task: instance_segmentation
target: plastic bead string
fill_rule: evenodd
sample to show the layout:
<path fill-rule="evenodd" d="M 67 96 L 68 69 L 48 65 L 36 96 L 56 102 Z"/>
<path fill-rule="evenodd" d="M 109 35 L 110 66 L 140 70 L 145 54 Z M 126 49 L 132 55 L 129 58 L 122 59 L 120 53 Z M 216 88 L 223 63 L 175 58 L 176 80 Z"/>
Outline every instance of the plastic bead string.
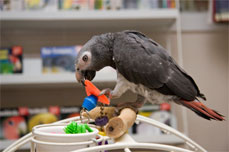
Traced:
<path fill-rule="evenodd" d="M 95 124 L 98 126 L 100 126 L 100 130 L 103 131 L 103 126 L 105 126 L 108 122 L 109 121 L 108 118 L 104 113 L 104 104 L 101 104 L 100 107 L 100 116 L 95 119 Z"/>
<path fill-rule="evenodd" d="M 90 117 L 91 119 L 89 112 L 84 108 L 80 110 L 80 119 L 81 123 L 85 123 L 83 122 L 83 118 L 82 113 L 85 112 L 86 112 L 88 120 L 86 123 L 88 124 L 90 121 Z"/>

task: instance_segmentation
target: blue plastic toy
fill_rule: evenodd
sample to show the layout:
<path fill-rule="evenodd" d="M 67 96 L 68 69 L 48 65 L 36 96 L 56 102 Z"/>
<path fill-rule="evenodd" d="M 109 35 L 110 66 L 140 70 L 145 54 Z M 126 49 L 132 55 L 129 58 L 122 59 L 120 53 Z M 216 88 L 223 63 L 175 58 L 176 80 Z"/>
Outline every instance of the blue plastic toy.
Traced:
<path fill-rule="evenodd" d="M 83 103 L 82 106 L 84 108 L 89 111 L 95 108 L 96 107 L 98 98 L 96 96 L 92 95 L 89 96 L 85 98 Z"/>

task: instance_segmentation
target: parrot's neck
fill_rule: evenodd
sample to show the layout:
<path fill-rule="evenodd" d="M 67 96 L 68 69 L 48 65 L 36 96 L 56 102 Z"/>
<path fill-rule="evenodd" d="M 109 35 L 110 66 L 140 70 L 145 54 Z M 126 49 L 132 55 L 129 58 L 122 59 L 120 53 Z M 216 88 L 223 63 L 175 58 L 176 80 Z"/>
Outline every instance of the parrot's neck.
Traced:
<path fill-rule="evenodd" d="M 102 40 L 98 42 L 101 42 L 103 44 L 106 49 L 103 49 L 102 55 L 101 55 L 99 60 L 101 61 L 97 61 L 97 64 L 96 71 L 98 71 L 103 68 L 107 66 L 110 66 L 114 68 L 115 70 L 115 64 L 113 60 L 113 53 L 114 37 L 114 33 L 108 33 L 100 35 L 100 39 Z M 98 63 L 99 62 L 101 63 Z"/>
<path fill-rule="evenodd" d="M 115 63 L 113 59 L 114 59 L 113 54 L 113 49 L 115 37 L 114 38 L 114 33 L 108 33 L 106 34 L 107 40 L 107 41 L 109 48 L 109 52 L 110 56 L 109 57 L 109 61 L 108 66 L 110 66 L 114 68 L 115 70 L 116 68 Z"/>

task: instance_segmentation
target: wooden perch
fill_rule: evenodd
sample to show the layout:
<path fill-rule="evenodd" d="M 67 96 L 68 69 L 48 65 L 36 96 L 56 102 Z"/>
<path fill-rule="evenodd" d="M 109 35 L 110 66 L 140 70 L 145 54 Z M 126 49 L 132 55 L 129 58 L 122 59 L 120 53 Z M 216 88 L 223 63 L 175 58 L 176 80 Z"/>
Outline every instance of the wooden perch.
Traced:
<path fill-rule="evenodd" d="M 120 115 L 109 120 L 108 124 L 105 127 L 105 129 L 106 135 L 112 138 L 117 138 L 123 135 L 134 123 L 136 119 L 136 114 L 132 109 L 128 108 L 124 108 L 120 113 Z"/>
<path fill-rule="evenodd" d="M 115 107 L 104 107 L 103 113 L 109 118 L 107 119 L 112 119 L 110 118 L 114 117 L 115 111 Z M 91 119 L 95 119 L 100 116 L 100 111 L 101 111 L 99 106 L 95 108 L 90 111 L 89 114 Z M 87 118 L 88 118 L 88 116 L 86 112 L 83 112 L 82 115 Z"/>
<path fill-rule="evenodd" d="M 126 108 L 122 109 L 119 116 L 115 116 L 115 107 L 104 107 L 104 111 L 103 109 L 104 115 L 105 113 L 109 120 L 109 121 L 105 128 L 106 135 L 112 138 L 118 138 L 128 131 L 127 130 L 135 123 L 136 117 L 137 116 L 135 111 L 129 108 Z M 100 111 L 101 111 L 100 107 L 97 107 L 95 108 L 89 112 L 90 117 L 91 119 L 95 119 L 100 116 Z M 85 112 L 81 113 L 84 117 L 88 117 L 87 113 Z"/>

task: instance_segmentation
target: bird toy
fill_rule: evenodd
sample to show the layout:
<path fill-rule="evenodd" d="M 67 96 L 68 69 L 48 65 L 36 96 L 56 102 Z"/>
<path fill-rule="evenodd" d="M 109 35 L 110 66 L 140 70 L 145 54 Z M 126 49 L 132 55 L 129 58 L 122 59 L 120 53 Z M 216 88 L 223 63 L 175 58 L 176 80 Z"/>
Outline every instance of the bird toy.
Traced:
<path fill-rule="evenodd" d="M 74 121 L 72 122 L 64 128 L 65 133 L 68 134 L 75 134 L 82 133 L 86 133 L 86 131 L 90 132 L 94 132 L 93 131 L 87 124 L 78 124 Z"/>
<path fill-rule="evenodd" d="M 84 100 L 83 104 L 82 105 L 83 109 L 80 112 L 80 117 L 82 122 L 82 112 L 86 112 L 88 114 L 88 118 L 90 118 L 90 116 L 88 112 L 95 108 L 97 104 L 97 102 L 100 102 L 100 116 L 95 119 L 95 123 L 96 125 L 101 127 L 106 125 L 109 120 L 108 121 L 108 117 L 104 113 L 104 106 L 105 104 L 109 105 L 110 104 L 110 100 L 104 95 L 100 95 L 100 90 L 88 80 L 84 80 L 85 88 L 87 96 Z"/>

